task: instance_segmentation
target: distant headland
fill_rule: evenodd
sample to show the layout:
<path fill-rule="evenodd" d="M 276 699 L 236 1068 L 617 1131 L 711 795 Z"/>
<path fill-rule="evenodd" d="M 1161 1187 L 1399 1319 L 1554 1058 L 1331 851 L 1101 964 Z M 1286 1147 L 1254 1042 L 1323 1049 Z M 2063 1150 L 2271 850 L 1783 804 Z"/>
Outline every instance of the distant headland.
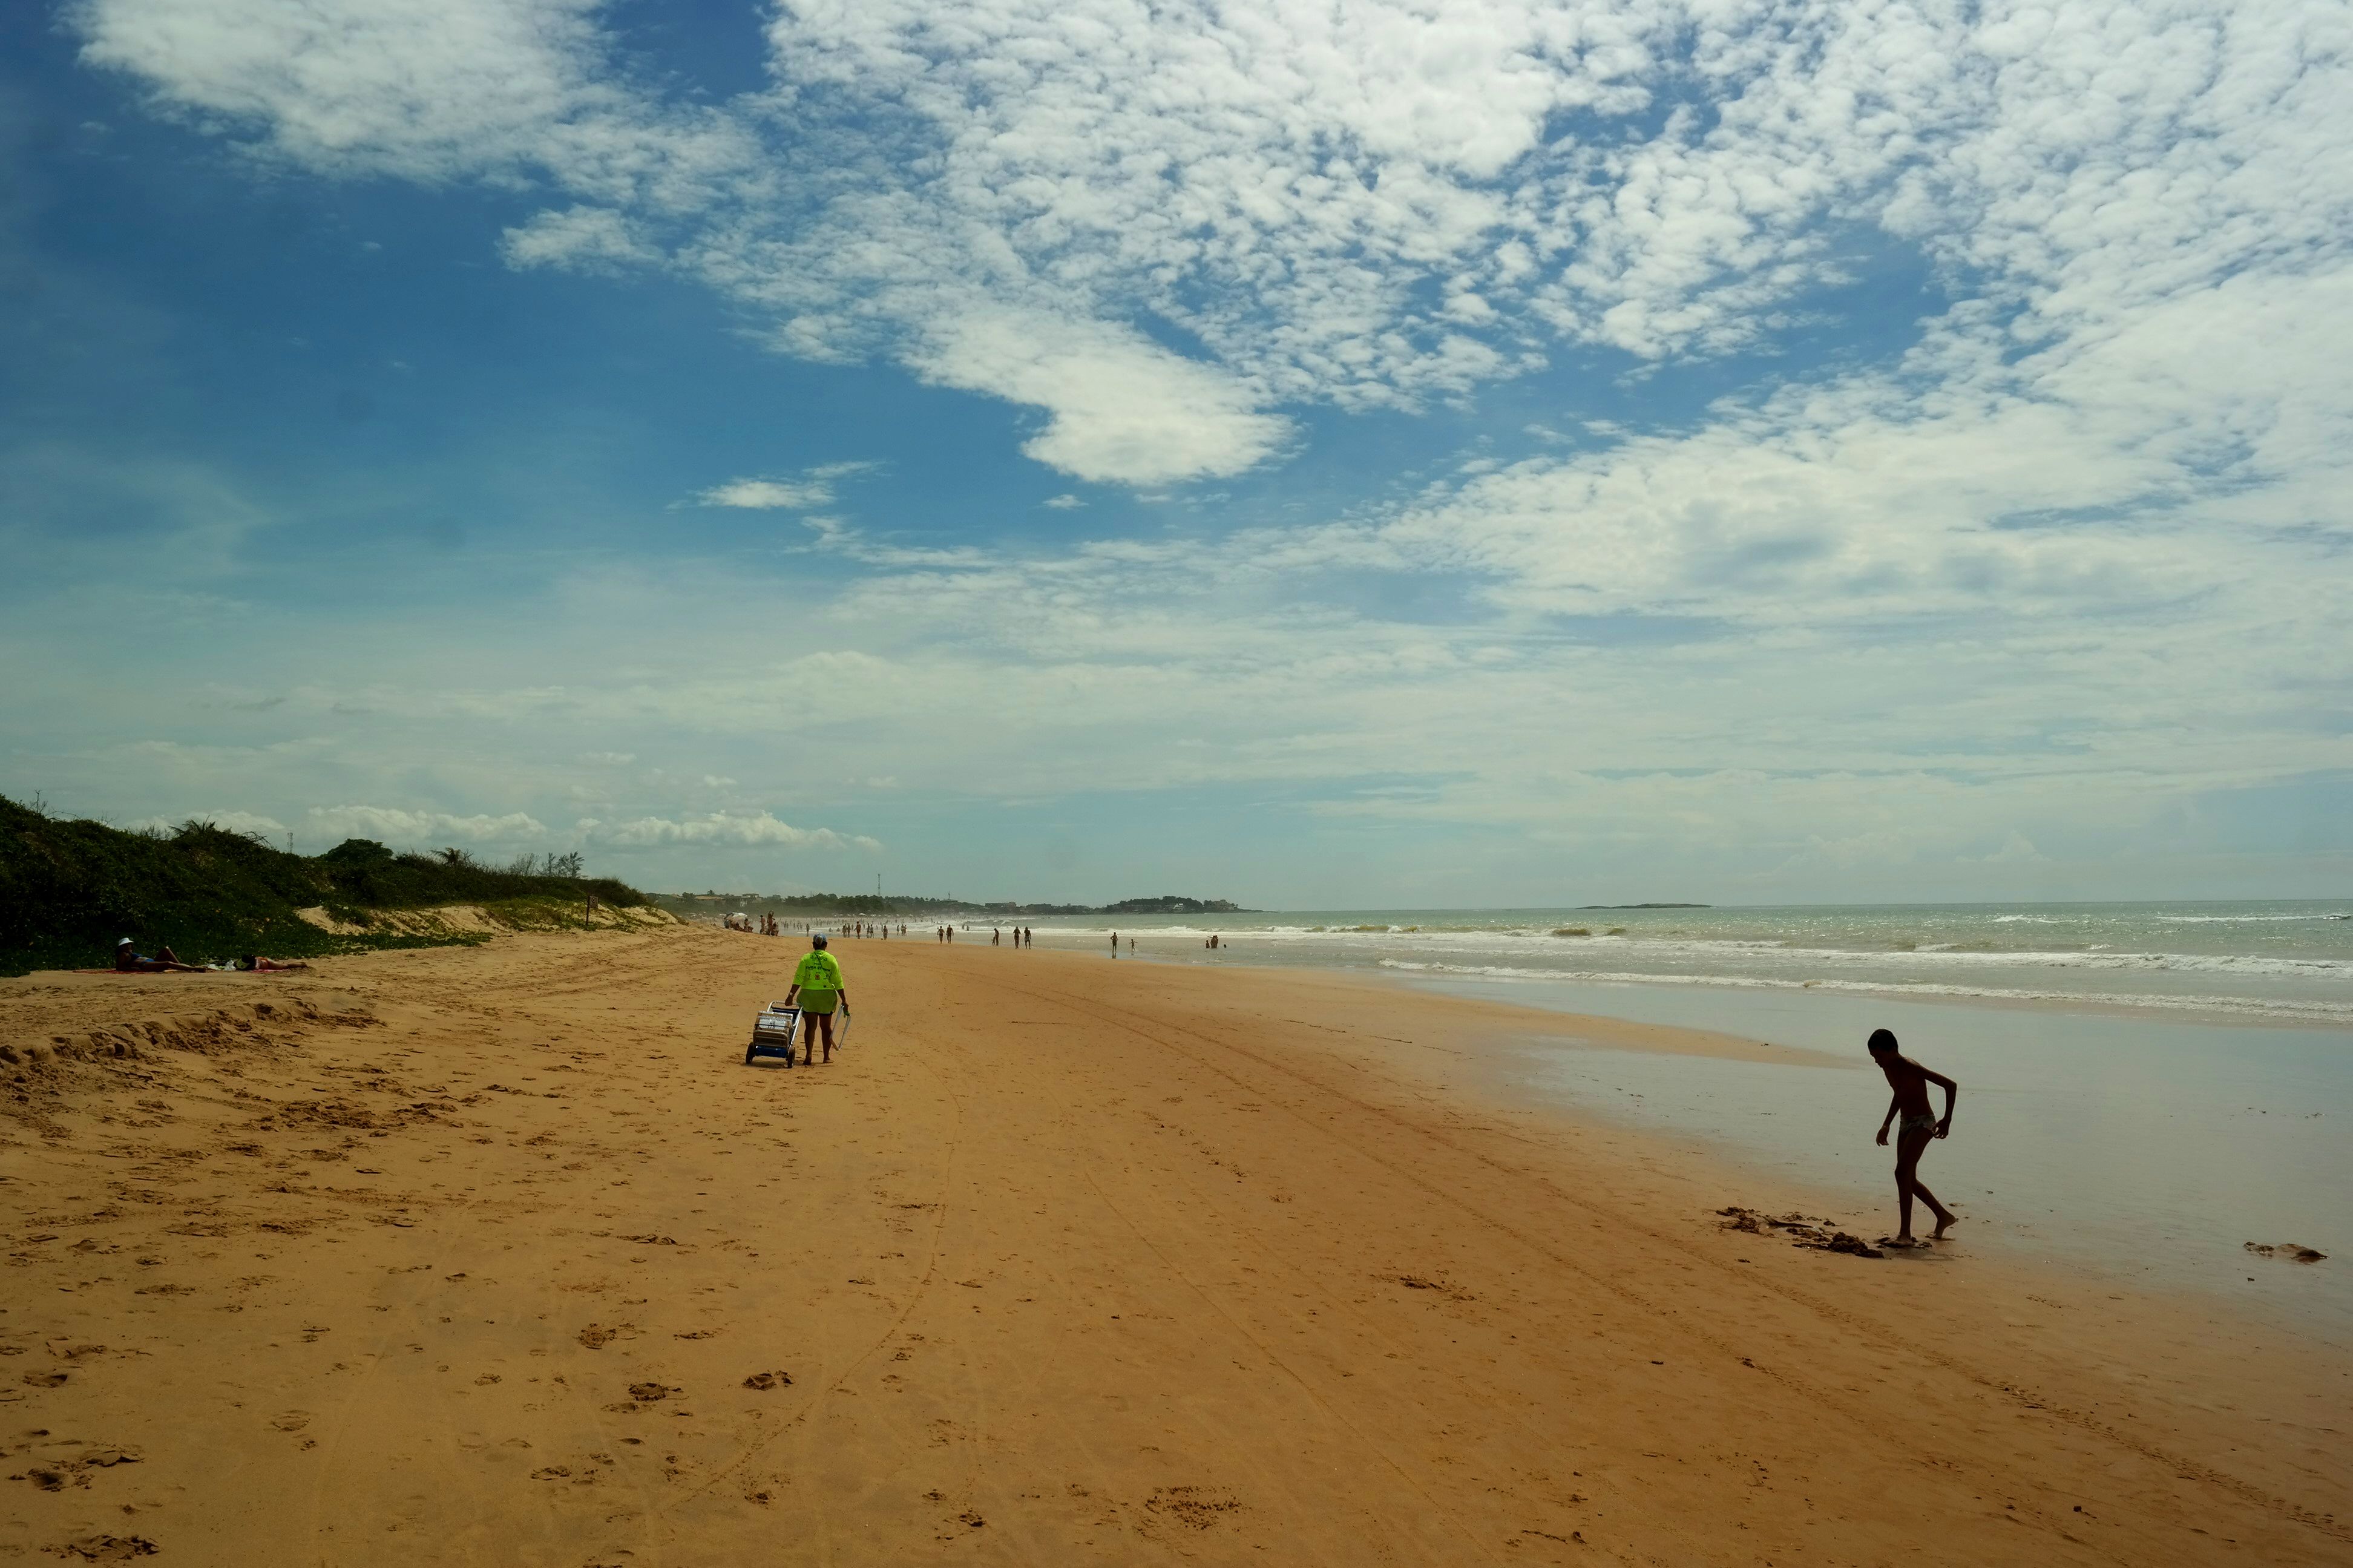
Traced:
<path fill-rule="evenodd" d="M 1683 902 L 1641 902 L 1623 904 L 1597 904 L 1579 906 L 1580 910 L 1666 910 L 1694 909 L 1706 909 L 1713 906 L 1703 903 Z"/>

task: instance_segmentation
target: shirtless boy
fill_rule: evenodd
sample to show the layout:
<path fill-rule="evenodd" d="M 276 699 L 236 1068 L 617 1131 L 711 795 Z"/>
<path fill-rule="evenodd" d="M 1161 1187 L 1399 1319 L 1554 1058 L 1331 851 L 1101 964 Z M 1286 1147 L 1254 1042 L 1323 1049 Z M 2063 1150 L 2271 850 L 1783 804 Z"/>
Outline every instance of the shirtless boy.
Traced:
<path fill-rule="evenodd" d="M 1915 1194 L 1936 1217 L 1931 1239 L 1941 1238 L 1957 1219 L 1916 1177 L 1917 1163 L 1930 1140 L 1948 1137 L 1957 1087 L 1954 1080 L 1924 1067 L 1901 1055 L 1895 1036 L 1883 1027 L 1869 1036 L 1868 1049 L 1890 1084 L 1893 1097 L 1874 1141 L 1883 1147 L 1888 1142 L 1890 1123 L 1896 1124 L 1896 1176 L 1900 1225 L 1895 1246 L 1919 1245 L 1912 1233 L 1913 1203 Z M 1927 1089 L 1932 1083 L 1945 1089 L 1945 1113 L 1940 1121 L 1932 1114 Z"/>

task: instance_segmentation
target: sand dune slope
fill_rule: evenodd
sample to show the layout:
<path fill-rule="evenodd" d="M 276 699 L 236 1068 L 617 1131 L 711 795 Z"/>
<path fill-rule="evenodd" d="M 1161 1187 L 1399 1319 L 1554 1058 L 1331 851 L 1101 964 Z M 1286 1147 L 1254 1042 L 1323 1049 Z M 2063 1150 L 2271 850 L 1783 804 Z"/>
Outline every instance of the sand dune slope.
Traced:
<path fill-rule="evenodd" d="M 1708 1207 L 1772 1198 L 1626 1135 L 1518 1114 L 1485 1098 L 1462 1032 L 1566 1029 L 1553 1021 L 1282 973 L 1200 973 L 1084 956 L 904 942 L 844 944 L 858 1018 L 843 1057 L 818 1071 L 740 1065 L 748 1014 L 782 987 L 797 943 L 685 930 L 512 937 L 476 950 L 374 953 L 290 977 L 37 977 L 0 984 L 6 1269 L 0 1272 L 0 1554 L 251 1564 L 907 1562 L 2300 1563 L 2351 1562 L 2342 1361 L 2280 1364 L 2286 1342 L 2091 1293 L 2045 1293 L 1989 1264 L 1871 1264 L 1723 1231 Z"/>

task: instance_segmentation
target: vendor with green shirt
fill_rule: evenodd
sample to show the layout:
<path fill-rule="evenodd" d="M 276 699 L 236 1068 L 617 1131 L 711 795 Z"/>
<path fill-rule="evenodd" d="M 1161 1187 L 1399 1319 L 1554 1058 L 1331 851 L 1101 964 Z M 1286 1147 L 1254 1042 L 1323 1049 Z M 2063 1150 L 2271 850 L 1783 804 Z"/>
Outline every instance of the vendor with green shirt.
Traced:
<path fill-rule="evenodd" d="M 811 937 L 812 951 L 799 961 L 785 1005 L 793 1006 L 797 997 L 805 1021 L 806 1063 L 813 1065 L 817 1059 L 817 1036 L 823 1033 L 825 1060 L 829 1062 L 833 1045 L 832 1016 L 838 1004 L 846 1018 L 849 1015 L 842 972 L 838 961 L 828 951 L 828 938 L 820 933 Z"/>

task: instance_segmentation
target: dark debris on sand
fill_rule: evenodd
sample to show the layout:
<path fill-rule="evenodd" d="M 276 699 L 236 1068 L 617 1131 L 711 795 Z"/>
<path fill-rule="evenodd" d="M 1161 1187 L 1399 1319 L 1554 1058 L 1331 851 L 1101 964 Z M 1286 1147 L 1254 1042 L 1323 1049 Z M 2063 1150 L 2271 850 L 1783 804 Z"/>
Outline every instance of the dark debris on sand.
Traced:
<path fill-rule="evenodd" d="M 1831 1224 L 1827 1218 L 1811 1218 L 1794 1212 L 1781 1216 L 1772 1216 L 1733 1205 L 1715 1212 L 1725 1219 L 1722 1228 L 1753 1234 L 1784 1236 L 1797 1247 L 1873 1258 L 1884 1258 L 1883 1252 L 1848 1232 L 1826 1228 Z"/>

